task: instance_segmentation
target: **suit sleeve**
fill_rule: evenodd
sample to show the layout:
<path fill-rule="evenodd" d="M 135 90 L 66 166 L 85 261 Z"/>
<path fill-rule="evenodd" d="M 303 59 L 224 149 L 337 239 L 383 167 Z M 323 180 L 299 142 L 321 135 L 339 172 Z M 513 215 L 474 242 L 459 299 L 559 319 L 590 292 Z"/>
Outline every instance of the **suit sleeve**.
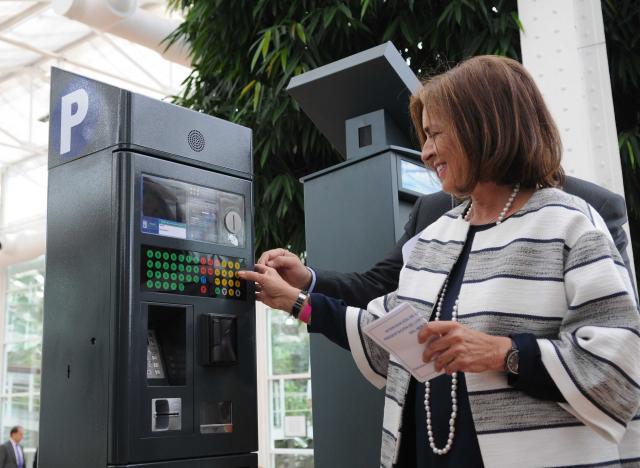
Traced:
<path fill-rule="evenodd" d="M 317 280 L 314 291 L 325 295 L 342 299 L 348 305 L 361 308 L 365 308 L 370 301 L 397 289 L 400 271 L 402 267 L 402 245 L 417 233 L 417 220 L 424 197 L 420 197 L 417 201 L 412 210 L 408 221 L 404 228 L 404 234 L 392 249 L 387 254 L 385 258 L 377 263 L 369 270 L 363 273 L 341 273 L 333 271 L 315 269 Z"/>

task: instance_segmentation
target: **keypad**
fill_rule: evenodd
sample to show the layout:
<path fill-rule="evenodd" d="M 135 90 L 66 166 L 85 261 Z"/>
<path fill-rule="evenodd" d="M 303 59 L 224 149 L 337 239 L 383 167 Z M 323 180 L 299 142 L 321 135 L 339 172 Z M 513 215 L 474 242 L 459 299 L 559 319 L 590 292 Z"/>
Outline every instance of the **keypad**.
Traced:
<path fill-rule="evenodd" d="M 161 292 L 165 293 L 242 300 L 246 299 L 246 281 L 240 280 L 238 276 L 238 271 L 247 267 L 245 259 L 220 255 L 147 246 L 143 245 L 141 253 L 141 290 L 146 291 Z"/>

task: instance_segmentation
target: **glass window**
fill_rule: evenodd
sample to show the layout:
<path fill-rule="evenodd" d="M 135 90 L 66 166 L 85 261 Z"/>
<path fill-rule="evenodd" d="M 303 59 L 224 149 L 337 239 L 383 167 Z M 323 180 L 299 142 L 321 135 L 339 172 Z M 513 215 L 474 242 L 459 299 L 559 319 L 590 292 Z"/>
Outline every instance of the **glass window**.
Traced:
<path fill-rule="evenodd" d="M 8 267 L 6 278 L 5 317 L 5 332 L 2 338 L 4 358 L 3 363 L 0 426 L 3 438 L 7 440 L 11 426 L 20 425 L 25 428 L 25 437 L 22 443 L 26 454 L 30 454 L 37 448 L 40 402 L 43 301 L 44 283 L 44 256 L 32 261 Z"/>
<path fill-rule="evenodd" d="M 312 404 L 309 355 L 309 335 L 304 324 L 284 313 L 276 310 L 269 310 L 268 315 L 269 351 L 269 367 L 270 419 L 271 423 L 270 434 L 272 457 L 272 466 L 278 468 L 300 468 L 313 467 L 313 431 Z"/>
<path fill-rule="evenodd" d="M 275 454 L 274 468 L 314 468 L 314 460 L 312 455 L 303 455 L 281 454 Z"/>
<path fill-rule="evenodd" d="M 279 311 L 270 311 L 271 359 L 271 372 L 275 375 L 303 373 L 309 373 L 309 335 L 306 330 L 306 325 L 294 319 L 287 314 Z"/>

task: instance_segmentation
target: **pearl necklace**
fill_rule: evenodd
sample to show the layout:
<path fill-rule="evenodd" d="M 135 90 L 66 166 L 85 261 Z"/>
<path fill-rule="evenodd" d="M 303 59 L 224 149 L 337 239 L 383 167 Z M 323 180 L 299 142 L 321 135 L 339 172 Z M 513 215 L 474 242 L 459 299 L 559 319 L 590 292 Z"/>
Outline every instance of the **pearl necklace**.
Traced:
<path fill-rule="evenodd" d="M 520 190 L 520 183 L 517 183 L 514 187 L 511 194 L 508 199 L 505 205 L 501 211 L 497 218 L 496 225 L 498 225 L 502 223 L 506 214 L 509 210 L 511 208 L 512 204 Z M 473 204 L 473 202 L 471 202 L 464 217 L 464 221 L 469 221 Z"/>
<path fill-rule="evenodd" d="M 443 455 L 449 452 L 452 446 L 455 433 L 455 423 L 458 409 L 457 402 L 457 372 L 451 373 L 451 389 L 452 409 L 449 421 L 449 432 L 446 444 L 442 449 L 436 447 L 432 427 L 432 419 L 430 407 L 430 381 L 425 382 L 425 394 L 424 403 L 426 415 L 426 425 L 429 444 L 434 454 L 439 455 Z M 520 189 L 519 182 L 514 188 L 504 207 L 498 217 L 496 224 L 500 224 L 510 208 Z M 436 306 L 434 321 L 438 321 L 441 315 L 444 298 L 446 294 L 449 278 L 446 278 L 444 283 Z M 451 320 L 455 322 L 458 318 L 458 311 L 459 295 L 456 299 L 452 308 L 452 315 Z M 465 221 L 469 221 L 472 204 L 471 202 L 468 209 L 464 217 Z"/>
<path fill-rule="evenodd" d="M 429 444 L 433 452 L 438 455 L 443 455 L 449 452 L 452 446 L 455 432 L 455 422 L 457 414 L 457 372 L 453 372 L 451 376 L 452 380 L 451 387 L 452 409 L 449 421 L 449 433 L 447 442 L 444 448 L 440 449 L 436 447 L 432 429 L 432 420 L 430 406 L 430 381 L 425 381 L 425 396 L 424 403 L 426 415 L 426 422 Z M 437 304 L 434 321 L 438 321 L 441 315 L 443 302 L 448 284 L 448 277 L 445 281 L 440 295 Z M 458 298 L 457 298 L 452 309 L 452 321 L 457 321 L 458 309 Z"/>

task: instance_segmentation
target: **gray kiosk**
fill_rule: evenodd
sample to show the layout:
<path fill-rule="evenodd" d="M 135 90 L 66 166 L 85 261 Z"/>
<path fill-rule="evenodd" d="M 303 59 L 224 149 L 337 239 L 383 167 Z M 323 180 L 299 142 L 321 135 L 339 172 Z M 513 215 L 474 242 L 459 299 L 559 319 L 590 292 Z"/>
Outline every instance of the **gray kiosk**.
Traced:
<path fill-rule="evenodd" d="M 291 80 L 288 90 L 317 127 L 340 153 L 346 158 L 344 162 L 304 178 L 306 241 L 309 264 L 318 268 L 347 272 L 367 270 L 383 257 L 401 237 L 411 209 L 418 196 L 440 190 L 439 184 L 421 163 L 419 152 L 409 148 L 413 130 L 408 111 L 409 95 L 419 87 L 419 81 L 394 46 L 390 42 L 297 76 Z M 379 464 L 384 393 L 376 389 L 362 377 L 349 354 L 322 336 L 311 335 L 311 358 L 314 426 L 315 466 L 319 468 L 368 468 Z"/>
<path fill-rule="evenodd" d="M 236 276 L 239 269 L 252 268 L 253 257 L 251 133 L 249 129 L 53 68 L 51 94 L 46 272 L 39 461 L 41 468 L 151 467 L 184 468 L 236 468 L 257 466 L 257 418 L 254 291 Z"/>

